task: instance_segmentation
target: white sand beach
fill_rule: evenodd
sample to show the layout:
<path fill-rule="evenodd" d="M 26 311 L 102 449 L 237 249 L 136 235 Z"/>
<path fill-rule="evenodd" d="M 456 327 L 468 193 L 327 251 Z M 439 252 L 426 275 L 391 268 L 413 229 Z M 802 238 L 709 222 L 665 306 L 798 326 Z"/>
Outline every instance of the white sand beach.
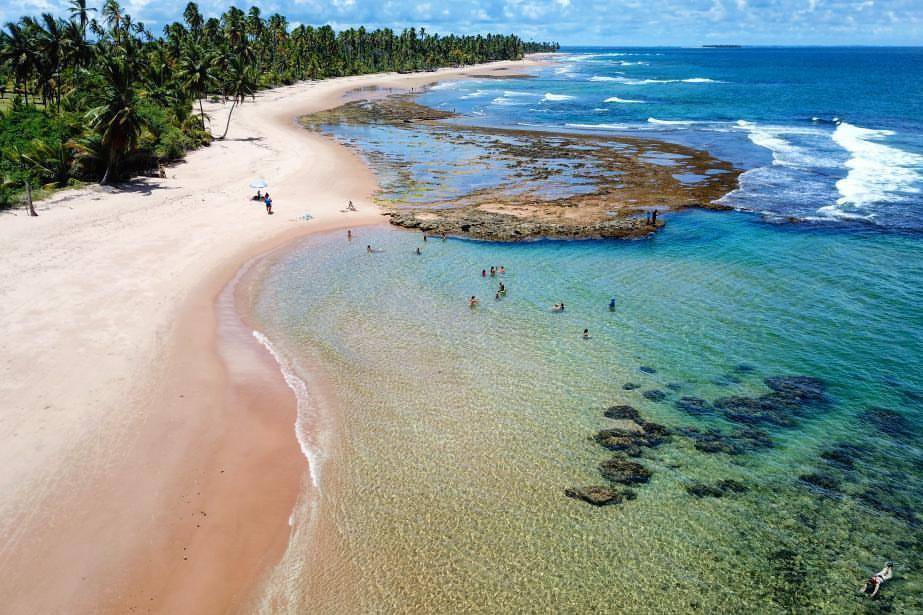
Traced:
<path fill-rule="evenodd" d="M 142 179 L 118 188 L 91 187 L 61 192 L 37 205 L 38 219 L 19 211 L 0 214 L 0 330 L 0 520 L 3 611 L 12 613 L 163 612 L 204 613 L 246 610 L 259 583 L 283 552 L 291 530 L 288 520 L 308 468 L 293 434 L 294 400 L 268 353 L 244 329 L 219 336 L 217 313 L 234 302 L 218 300 L 243 263 L 306 233 L 359 226 L 384 220 L 371 200 L 376 178 L 352 152 L 295 124 L 296 116 L 337 105 L 346 91 L 369 86 L 405 88 L 488 70 L 480 66 L 411 75 L 383 74 L 302 83 L 261 93 L 235 110 L 227 139 L 189 154 L 186 160 L 167 169 L 167 179 Z M 250 180 L 266 177 L 276 213 L 270 217 L 251 197 Z M 227 105 L 208 108 L 216 132 L 223 130 Z M 490 70 L 524 66 L 528 61 L 490 64 Z M 348 198 L 355 202 L 359 212 L 343 213 Z"/>

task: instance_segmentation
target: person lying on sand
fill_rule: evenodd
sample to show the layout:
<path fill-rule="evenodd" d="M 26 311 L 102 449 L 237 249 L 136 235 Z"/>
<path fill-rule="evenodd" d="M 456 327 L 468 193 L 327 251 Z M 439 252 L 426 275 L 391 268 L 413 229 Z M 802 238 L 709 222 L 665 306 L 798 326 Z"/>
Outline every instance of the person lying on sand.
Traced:
<path fill-rule="evenodd" d="M 357 209 L 351 200 L 349 200 L 346 209 L 348 211 L 357 211 Z"/>
<path fill-rule="evenodd" d="M 893 577 L 893 565 L 891 562 L 887 562 L 885 567 L 866 581 L 860 592 L 867 594 L 872 598 L 876 597 L 882 585 Z"/>

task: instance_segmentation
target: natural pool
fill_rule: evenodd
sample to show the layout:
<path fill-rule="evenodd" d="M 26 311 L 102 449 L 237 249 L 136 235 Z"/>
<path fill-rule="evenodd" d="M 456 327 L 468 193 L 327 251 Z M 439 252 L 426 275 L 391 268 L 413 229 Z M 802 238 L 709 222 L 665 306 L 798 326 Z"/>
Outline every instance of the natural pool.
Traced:
<path fill-rule="evenodd" d="M 310 238 L 272 261 L 257 287 L 254 309 L 257 325 L 297 367 L 319 357 L 341 403 L 336 499 L 307 514 L 331 515 L 343 546 L 342 560 L 359 573 L 347 592 L 363 612 L 460 612 L 862 612 L 923 610 L 923 586 L 912 572 L 923 567 L 922 496 L 923 364 L 923 246 L 915 236 L 886 232 L 770 225 L 744 214 L 689 212 L 671 216 L 664 232 L 642 241 L 540 242 L 521 244 L 423 240 L 420 234 L 380 227 L 355 230 L 351 244 L 342 232 Z M 565 487 L 606 484 L 597 466 L 615 454 L 593 440 L 598 431 L 618 424 L 603 414 L 612 405 L 632 405 L 643 418 L 673 430 L 667 441 L 633 459 L 651 472 L 649 482 L 634 486 L 635 500 L 601 508 L 564 496 Z M 316 612 L 335 612 L 347 602 L 335 570 L 306 569 L 289 552 L 286 602 Z M 783 404 L 765 417 L 766 377 L 797 375 L 821 379 L 823 403 Z M 890 559 L 898 563 L 897 576 L 874 604 L 855 595 L 859 582 Z M 731 479 L 747 490 L 697 497 L 689 489 Z M 723 433 L 726 447 L 705 445 L 689 428 Z M 508 271 L 498 279 L 480 275 L 493 264 Z M 500 280 L 510 290 L 503 300 L 492 298 Z M 761 439 L 725 436 L 760 429 Z M 465 301 L 471 294 L 483 300 L 473 311 Z M 568 306 L 563 314 L 547 310 L 561 300 Z M 367 255 L 367 243 L 383 251 Z"/>

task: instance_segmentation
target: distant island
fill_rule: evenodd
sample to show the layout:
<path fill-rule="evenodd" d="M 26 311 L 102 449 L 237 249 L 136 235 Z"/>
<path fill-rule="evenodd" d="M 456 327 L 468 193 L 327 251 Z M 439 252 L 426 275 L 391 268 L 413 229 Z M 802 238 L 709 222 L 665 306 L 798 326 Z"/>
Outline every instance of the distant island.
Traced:
<path fill-rule="evenodd" d="M 704 48 L 741 48 L 743 45 L 735 44 L 706 44 L 701 46 Z"/>

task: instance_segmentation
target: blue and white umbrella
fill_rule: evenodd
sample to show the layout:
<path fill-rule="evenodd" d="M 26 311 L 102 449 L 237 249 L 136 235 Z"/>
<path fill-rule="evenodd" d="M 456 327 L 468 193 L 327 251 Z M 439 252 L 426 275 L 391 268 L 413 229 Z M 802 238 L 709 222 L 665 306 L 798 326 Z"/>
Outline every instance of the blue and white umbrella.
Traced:
<path fill-rule="evenodd" d="M 268 182 L 263 179 L 255 179 L 250 183 L 250 187 L 256 189 L 260 189 L 268 187 Z"/>

